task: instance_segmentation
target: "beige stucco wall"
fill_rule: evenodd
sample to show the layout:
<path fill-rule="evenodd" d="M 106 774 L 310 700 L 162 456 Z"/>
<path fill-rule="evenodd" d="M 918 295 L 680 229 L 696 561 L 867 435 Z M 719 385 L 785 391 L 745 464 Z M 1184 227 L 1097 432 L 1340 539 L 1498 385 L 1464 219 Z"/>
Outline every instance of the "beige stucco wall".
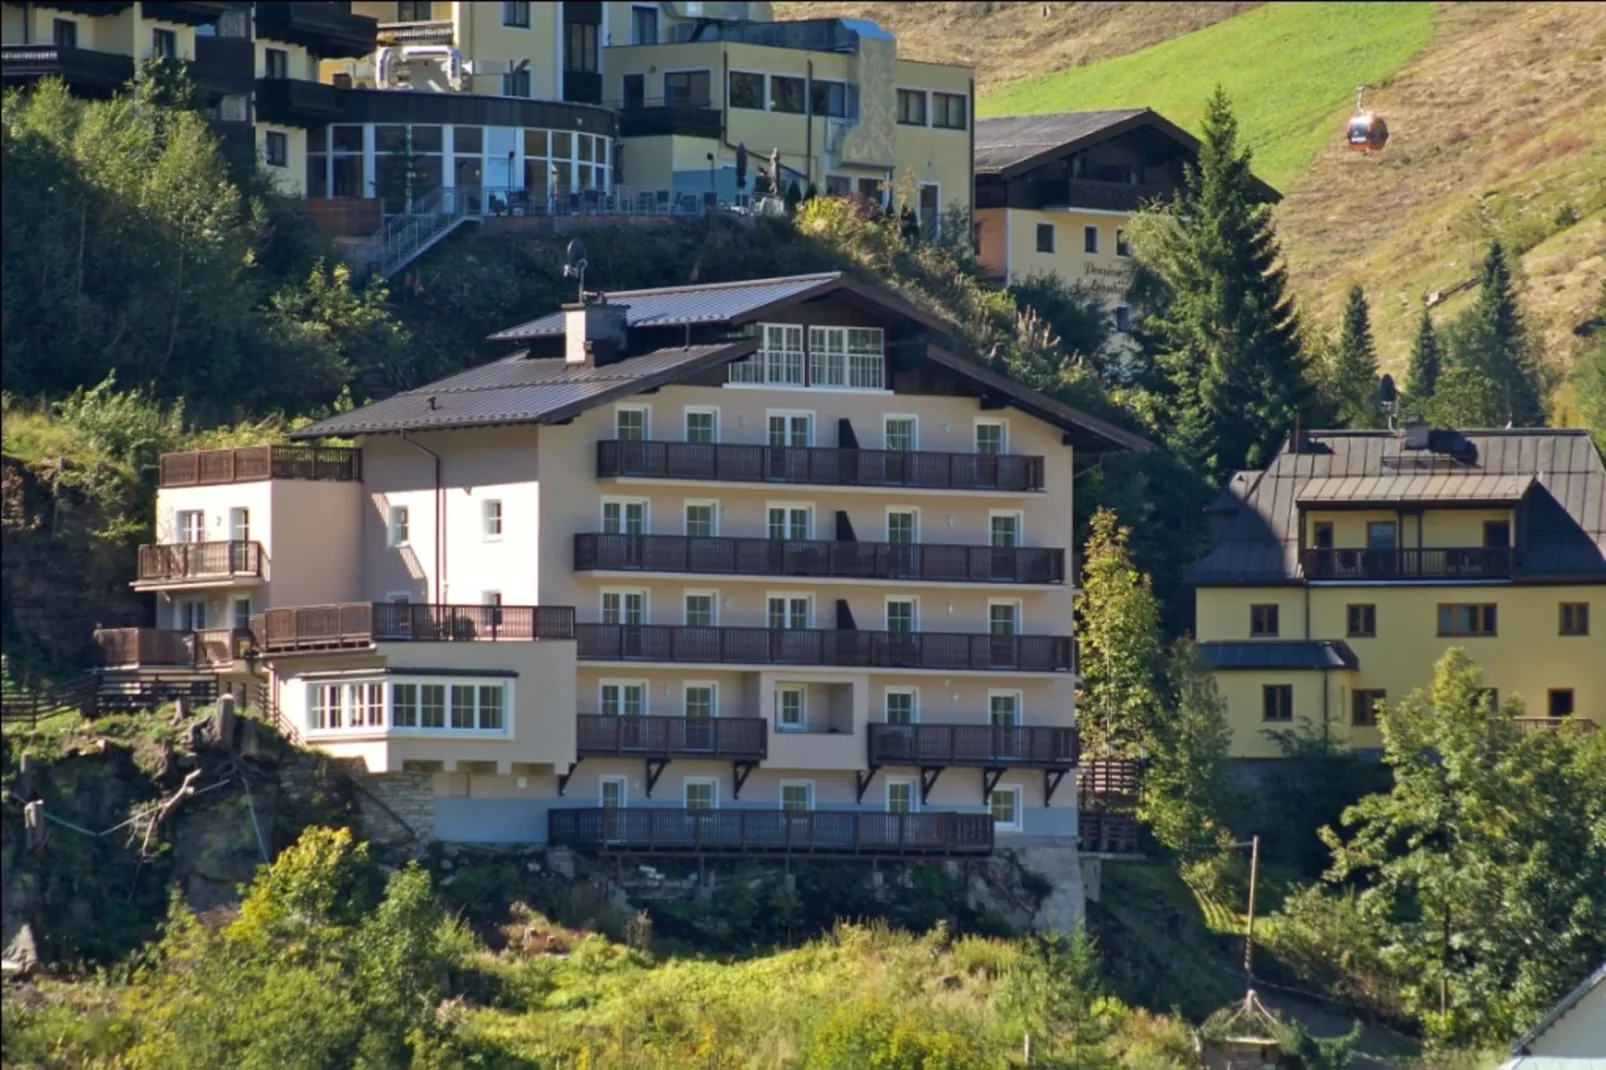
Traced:
<path fill-rule="evenodd" d="M 1333 526 L 1333 545 L 1337 548 L 1366 548 L 1368 525 L 1374 522 L 1389 522 L 1397 524 L 1398 545 L 1402 547 L 1449 548 L 1483 547 L 1483 525 L 1487 522 L 1507 522 L 1514 541 L 1520 537 L 1514 508 L 1431 509 L 1417 514 L 1404 514 L 1391 510 L 1324 510 L 1313 508 L 1303 512 L 1306 548 L 1314 546 L 1316 524 L 1330 522 Z"/>
<path fill-rule="evenodd" d="M 1014 283 L 1034 274 L 1055 274 L 1068 283 L 1077 283 L 1093 292 L 1107 307 L 1122 303 L 1133 259 L 1117 255 L 1117 230 L 1127 228 L 1128 213 L 1082 210 L 1042 211 L 1012 208 L 996 208 L 977 211 L 977 220 L 982 223 L 981 264 Z M 1055 252 L 1037 253 L 1036 229 L 1039 222 L 1055 226 Z M 1084 230 L 1094 226 L 1099 233 L 1097 254 L 1084 253 Z"/>
<path fill-rule="evenodd" d="M 1546 715 L 1549 689 L 1572 689 L 1576 715 L 1606 723 L 1606 662 L 1598 656 L 1600 620 L 1606 619 L 1606 585 L 1572 586 L 1444 584 L 1419 586 L 1352 585 L 1299 588 L 1202 588 L 1197 595 L 1197 626 L 1200 640 L 1249 639 L 1251 604 L 1279 604 L 1280 638 L 1345 640 L 1359 659 L 1358 671 L 1333 675 L 1330 708 L 1335 737 L 1359 747 L 1379 747 L 1383 743 L 1376 727 L 1351 727 L 1351 690 L 1385 690 L 1392 706 L 1418 688 L 1431 688 L 1434 663 L 1452 646 L 1459 646 L 1482 668 L 1486 686 L 1498 688 L 1501 699 L 1521 697 L 1530 716 Z M 1290 681 L 1273 672 L 1226 672 L 1216 674 L 1228 699 L 1235 736 L 1234 753 L 1243 756 L 1276 756 L 1279 752 L 1261 737 L 1260 685 Z M 1497 636 L 1438 636 L 1439 604 L 1495 604 Z M 1560 604 L 1588 602 L 1593 636 L 1560 636 Z M 1346 606 L 1367 603 L 1376 606 L 1376 637 L 1346 637 Z M 1306 691 L 1319 698 L 1319 691 L 1295 682 L 1296 709 Z M 1309 634 L 1305 629 L 1306 598 L 1309 602 Z"/>
<path fill-rule="evenodd" d="M 92 16 L 41 5 L 18 6 L 6 3 L 2 23 L 4 44 L 47 44 L 53 41 L 53 23 L 59 19 L 76 23 L 78 48 L 134 57 L 136 64 L 154 55 L 153 29 L 171 30 L 176 36 L 178 59 L 194 59 L 195 28 L 187 24 L 143 17 L 143 5 L 135 3 L 114 14 Z"/>

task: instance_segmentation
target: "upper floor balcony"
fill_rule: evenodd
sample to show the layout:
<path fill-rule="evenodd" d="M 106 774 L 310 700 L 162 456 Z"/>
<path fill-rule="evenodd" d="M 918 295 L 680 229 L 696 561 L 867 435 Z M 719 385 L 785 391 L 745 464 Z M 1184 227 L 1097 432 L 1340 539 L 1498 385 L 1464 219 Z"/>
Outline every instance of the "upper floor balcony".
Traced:
<path fill-rule="evenodd" d="M 783 576 L 961 583 L 1062 584 L 1066 581 L 1065 552 L 1058 548 L 976 546 L 672 535 L 583 533 L 575 535 L 575 570 L 580 571 L 616 571 L 745 576 Z"/>
<path fill-rule="evenodd" d="M 256 580 L 262 575 L 262 555 L 260 543 L 248 540 L 227 541 L 145 545 L 140 547 L 138 553 L 138 577 L 136 587 L 172 584 L 213 583 L 221 581 Z"/>
<path fill-rule="evenodd" d="M 598 442 L 597 478 L 635 478 L 727 482 L 1006 492 L 1036 492 L 1044 489 L 1044 458 L 1039 456 L 987 453 L 953 453 L 798 446 L 693 443 L 634 440 L 606 440 Z"/>
<path fill-rule="evenodd" d="M 429 19 L 422 20 L 379 22 L 377 30 L 378 41 L 382 43 L 404 45 L 443 44 L 449 45 L 456 43 L 456 28 L 453 19 Z"/>
<path fill-rule="evenodd" d="M 868 761 L 871 768 L 884 765 L 953 766 L 1066 769 L 1076 765 L 1078 757 L 1077 730 L 1072 727 L 971 724 L 876 724 L 868 726 Z"/>
<path fill-rule="evenodd" d="M 724 114 L 709 101 L 666 98 L 628 98 L 616 104 L 620 109 L 620 133 L 622 137 L 638 137 L 675 135 L 716 138 L 723 132 Z"/>
<path fill-rule="evenodd" d="M 82 96 L 107 97 L 122 89 L 134 75 L 134 62 L 131 56 L 66 45 L 46 44 L 7 44 L 0 48 L 0 77 L 6 86 L 27 84 L 46 77 L 58 77 L 75 93 Z"/>
<path fill-rule="evenodd" d="M 147 628 L 96 629 L 93 638 L 104 666 L 112 667 L 216 668 L 226 666 L 245 656 L 253 644 L 249 630 L 229 628 L 190 630 Z"/>
<path fill-rule="evenodd" d="M 1306 580 L 1455 580 L 1510 579 L 1515 553 L 1510 547 L 1462 547 L 1458 548 L 1397 548 L 1381 549 L 1315 548 L 1302 551 L 1303 574 Z"/>
<path fill-rule="evenodd" d="M 1074 646 L 1072 638 L 1055 636 L 842 630 L 583 623 L 576 626 L 577 656 L 580 660 L 707 664 L 774 665 L 914 669 L 953 671 L 1073 672 Z"/>
<path fill-rule="evenodd" d="M 229 484 L 273 479 L 361 481 L 361 453 L 358 449 L 302 446 L 255 446 L 230 449 L 204 450 L 162 454 L 159 464 L 159 486 L 163 488 L 185 486 Z"/>
<path fill-rule="evenodd" d="M 623 757 L 659 760 L 684 759 L 715 759 L 757 762 L 768 757 L 768 723 L 764 718 L 744 717 L 700 717 L 580 714 L 577 718 L 577 756 L 582 757 Z"/>
<path fill-rule="evenodd" d="M 293 3 L 259 3 L 254 5 L 256 38 L 298 44 L 322 58 L 361 58 L 374 50 L 377 34 L 377 20 L 352 13 L 348 2 L 306 2 Z"/>
<path fill-rule="evenodd" d="M 1030 205 L 1040 209 L 1090 208 L 1108 211 L 1132 212 L 1151 202 L 1170 200 L 1175 195 L 1176 187 L 1155 184 L 1116 182 L 1091 179 L 1060 179 L 1032 182 L 1030 189 Z"/>
<path fill-rule="evenodd" d="M 366 647 L 379 642 L 408 641 L 522 641 L 575 638 L 575 612 L 572 607 L 552 606 L 433 605 L 418 603 L 347 603 L 330 605 L 267 610 L 252 621 L 257 647 L 267 654 Z"/>

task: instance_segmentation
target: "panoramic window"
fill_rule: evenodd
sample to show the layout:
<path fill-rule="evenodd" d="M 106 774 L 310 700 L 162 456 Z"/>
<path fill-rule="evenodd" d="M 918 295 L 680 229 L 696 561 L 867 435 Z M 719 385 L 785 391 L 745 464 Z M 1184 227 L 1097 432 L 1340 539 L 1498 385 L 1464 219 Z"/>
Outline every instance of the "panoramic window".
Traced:
<path fill-rule="evenodd" d="M 508 727 L 509 684 L 504 681 L 434 681 L 411 679 L 386 681 L 379 680 L 333 684 L 316 683 L 307 685 L 307 729 L 320 732 L 383 729 L 426 732 L 443 730 L 503 733 Z"/>
<path fill-rule="evenodd" d="M 741 71 L 731 71 L 729 77 L 729 87 L 730 107 L 754 110 L 765 110 L 765 75 Z"/>

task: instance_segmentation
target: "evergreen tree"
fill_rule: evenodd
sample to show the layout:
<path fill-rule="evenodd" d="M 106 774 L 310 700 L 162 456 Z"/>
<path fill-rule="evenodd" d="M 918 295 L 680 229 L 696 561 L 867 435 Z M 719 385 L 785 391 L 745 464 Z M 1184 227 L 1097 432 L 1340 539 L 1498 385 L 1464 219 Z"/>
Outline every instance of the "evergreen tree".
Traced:
<path fill-rule="evenodd" d="M 1157 364 L 1162 374 L 1163 403 L 1157 408 L 1163 436 L 1198 471 L 1218 481 L 1235 469 L 1260 467 L 1266 464 L 1299 418 L 1310 414 L 1315 399 L 1297 339 L 1297 316 L 1286 290 L 1286 277 L 1267 205 L 1256 203 L 1250 167 L 1251 151 L 1239 143 L 1238 126 L 1225 93 L 1219 87 L 1208 103 L 1198 166 L 1187 168 L 1185 188 L 1176 202 L 1171 227 L 1161 229 L 1150 246 L 1149 265 L 1170 291 L 1165 305 L 1149 321 L 1158 341 Z"/>
<path fill-rule="evenodd" d="M 1343 427 L 1360 429 L 1377 427 L 1379 413 L 1374 401 L 1378 382 L 1377 360 L 1370 326 L 1368 305 L 1361 287 L 1357 285 L 1350 289 L 1334 371 L 1333 389 L 1336 414 Z"/>
<path fill-rule="evenodd" d="M 1517 426 L 1540 426 L 1546 421 L 1545 389 L 1521 315 L 1508 261 L 1500 241 L 1492 241 L 1481 269 L 1479 296 L 1455 336 L 1454 363 L 1493 382 L 1502 400 L 1506 419 L 1497 421 L 1497 426 L 1509 422 Z"/>
<path fill-rule="evenodd" d="M 1156 685 L 1156 659 L 1160 644 L 1159 609 L 1148 577 L 1136 569 L 1127 545 L 1132 529 L 1118 525 L 1115 513 L 1103 507 L 1094 514 L 1084 552 L 1083 596 L 1080 602 L 1078 716 L 1084 752 L 1097 756 L 1136 757 L 1141 741 L 1157 719 L 1160 701 Z"/>
<path fill-rule="evenodd" d="M 1405 392 L 1409 403 L 1419 406 L 1426 403 L 1434 394 L 1437 388 L 1441 369 L 1441 357 L 1439 343 L 1429 311 L 1424 307 L 1412 347 L 1408 372 L 1408 384 Z"/>

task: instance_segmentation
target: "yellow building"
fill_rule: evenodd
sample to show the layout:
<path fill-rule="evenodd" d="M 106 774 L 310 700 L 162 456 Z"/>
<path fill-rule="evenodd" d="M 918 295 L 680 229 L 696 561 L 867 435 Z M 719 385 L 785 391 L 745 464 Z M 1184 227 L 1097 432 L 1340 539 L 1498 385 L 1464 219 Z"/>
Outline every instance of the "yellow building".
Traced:
<path fill-rule="evenodd" d="M 1331 740 L 1368 752 L 1382 747 L 1374 707 L 1431 685 L 1434 664 L 1449 647 L 1461 647 L 1482 667 L 1492 700 L 1522 699 L 1531 725 L 1548 727 L 1564 717 L 1606 721 L 1606 647 L 1594 631 L 1606 610 L 1606 468 L 1584 430 L 1430 431 L 1424 424 L 1403 431 L 1319 431 L 1291 440 L 1266 470 L 1237 473 L 1212 505 L 1215 545 L 1190 574 L 1196 593 L 1198 639 L 1228 704 L 1235 757 L 1264 759 L 1282 754 L 1269 732 L 1307 726 Z"/>
<path fill-rule="evenodd" d="M 1008 285 L 1033 275 L 1051 274 L 1081 287 L 1111 312 L 1117 331 L 1128 331 L 1128 311 L 1124 302 L 1132 264 L 1125 224 L 1143 203 L 1170 200 L 1184 183 L 1184 164 L 1197 160 L 1199 141 L 1149 108 L 980 119 L 975 129 L 975 243 L 980 262 Z M 1258 193 L 1265 201 L 1276 201 L 1280 194 L 1257 180 Z"/>
<path fill-rule="evenodd" d="M 36 3 L 11 1 L 3 6 L 3 47 L 0 68 L 6 86 L 24 86 L 45 77 L 59 77 L 75 95 L 106 98 L 124 89 L 139 63 L 161 56 L 184 65 L 202 98 L 227 151 L 259 159 L 283 193 L 302 194 L 307 170 L 307 132 L 338 113 L 333 89 L 317 84 L 320 58 L 364 55 L 373 49 L 375 22 L 349 12 L 349 3 Z"/>

